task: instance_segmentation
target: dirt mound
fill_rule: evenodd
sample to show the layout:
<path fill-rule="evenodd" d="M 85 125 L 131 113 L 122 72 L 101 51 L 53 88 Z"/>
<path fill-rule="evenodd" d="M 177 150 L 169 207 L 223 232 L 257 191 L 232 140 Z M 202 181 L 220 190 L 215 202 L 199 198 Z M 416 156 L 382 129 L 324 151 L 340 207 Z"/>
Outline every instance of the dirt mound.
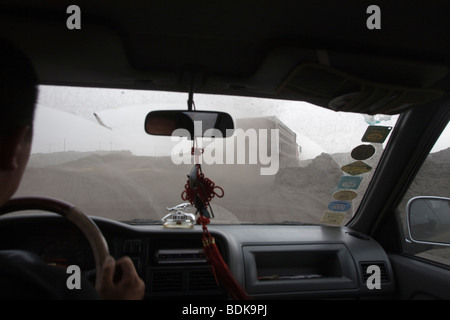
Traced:
<path fill-rule="evenodd" d="M 342 172 L 339 166 L 330 155 L 323 153 L 317 157 L 309 164 L 305 167 L 292 167 L 280 169 L 276 176 L 275 182 L 279 185 L 292 187 L 315 193 L 330 194 L 337 184 L 342 174 Z"/>

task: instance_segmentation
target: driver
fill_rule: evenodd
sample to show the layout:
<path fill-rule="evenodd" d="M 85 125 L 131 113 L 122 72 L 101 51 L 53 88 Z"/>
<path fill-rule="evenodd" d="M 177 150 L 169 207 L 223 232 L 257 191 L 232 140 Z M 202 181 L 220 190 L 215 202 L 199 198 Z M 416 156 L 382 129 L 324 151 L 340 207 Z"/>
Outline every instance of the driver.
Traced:
<path fill-rule="evenodd" d="M 34 257 L 29 254 L 25 255 L 16 250 L 0 251 L 0 298 L 17 299 L 143 299 L 145 286 L 143 281 L 139 278 L 133 263 L 129 257 L 123 257 L 117 260 L 110 256 L 106 260 L 102 268 L 99 287 L 95 288 L 83 277 L 81 284 L 81 289 L 68 289 L 66 283 L 68 275 L 65 270 L 46 265 L 38 256 Z M 0 206 L 9 200 L 18 188 L 30 154 L 33 131 L 33 121 L 35 105 L 37 98 L 37 77 L 33 68 L 26 56 L 9 42 L 0 39 Z"/>

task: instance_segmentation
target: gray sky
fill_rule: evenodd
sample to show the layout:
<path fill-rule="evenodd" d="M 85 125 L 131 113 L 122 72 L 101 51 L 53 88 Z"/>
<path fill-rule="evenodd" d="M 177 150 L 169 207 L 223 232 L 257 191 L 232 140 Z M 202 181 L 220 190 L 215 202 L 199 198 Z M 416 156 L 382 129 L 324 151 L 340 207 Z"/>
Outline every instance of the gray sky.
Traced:
<path fill-rule="evenodd" d="M 193 95 L 197 110 L 214 110 L 227 111 L 235 118 L 243 118 L 275 115 L 299 135 L 297 141 L 299 145 L 308 144 L 312 140 L 320 146 L 327 153 L 347 152 L 361 143 L 361 138 L 368 125 L 361 114 L 338 113 L 306 103 L 263 99 L 205 95 Z M 172 93 L 149 91 L 121 90 L 76 88 L 41 86 L 39 96 L 38 105 L 51 108 L 81 117 L 97 125 L 94 113 L 98 114 L 106 124 L 126 137 L 131 144 L 134 140 L 148 139 L 148 146 L 158 142 L 143 134 L 143 123 L 146 112 L 157 109 L 187 109 L 187 93 Z M 433 151 L 437 151 L 450 147 L 450 128 L 447 128 Z M 398 116 L 394 116 L 392 120 L 379 123 L 379 125 L 392 126 Z M 41 119 L 42 124 L 50 119 L 48 114 L 46 119 Z"/>

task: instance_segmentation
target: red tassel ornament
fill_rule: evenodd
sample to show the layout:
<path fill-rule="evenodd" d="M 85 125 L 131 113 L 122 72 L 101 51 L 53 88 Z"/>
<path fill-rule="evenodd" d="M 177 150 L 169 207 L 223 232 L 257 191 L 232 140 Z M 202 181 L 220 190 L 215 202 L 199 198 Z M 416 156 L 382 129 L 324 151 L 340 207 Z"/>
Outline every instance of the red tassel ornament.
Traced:
<path fill-rule="evenodd" d="M 237 300 L 247 300 L 251 299 L 247 294 L 240 284 L 236 281 L 224 260 L 221 255 L 215 242 L 215 239 L 209 232 L 206 225 L 210 222 L 210 219 L 202 216 L 200 216 L 196 223 L 202 224 L 203 234 L 202 241 L 205 253 L 208 258 L 209 263 L 218 285 L 221 284 L 228 293 L 232 299 Z"/>
<path fill-rule="evenodd" d="M 189 176 L 182 195 L 182 199 L 189 202 L 196 207 L 199 216 L 197 223 L 202 225 L 203 233 L 202 240 L 203 248 L 218 285 L 220 284 L 228 293 L 232 299 L 239 300 L 246 300 L 250 299 L 246 292 L 236 280 L 223 259 L 219 250 L 215 242 L 215 238 L 208 231 L 207 226 L 210 222 L 210 218 L 214 216 L 209 203 L 214 196 L 223 197 L 224 193 L 223 189 L 217 186 L 201 172 L 201 166 L 197 163 L 192 170 Z M 211 209 L 211 214 L 208 212 L 207 207 Z M 218 194 L 216 190 L 222 191 Z"/>

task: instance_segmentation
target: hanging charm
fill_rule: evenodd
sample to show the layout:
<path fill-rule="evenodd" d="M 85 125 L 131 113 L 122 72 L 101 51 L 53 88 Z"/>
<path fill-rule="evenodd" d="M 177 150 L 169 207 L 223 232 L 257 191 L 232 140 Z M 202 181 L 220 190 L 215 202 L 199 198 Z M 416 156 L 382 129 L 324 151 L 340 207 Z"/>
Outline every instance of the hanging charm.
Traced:
<path fill-rule="evenodd" d="M 219 250 L 216 244 L 215 239 L 209 232 L 207 226 L 210 222 L 210 219 L 215 217 L 209 202 L 216 196 L 220 198 L 224 197 L 224 190 L 204 175 L 201 168 L 199 157 L 203 153 L 203 149 L 196 147 L 197 142 L 194 138 L 191 154 L 195 157 L 195 164 L 188 175 L 188 179 L 185 185 L 185 189 L 180 196 L 184 201 L 188 201 L 197 209 L 196 214 L 200 214 L 197 220 L 198 224 L 202 225 L 203 233 L 202 239 L 203 249 L 208 259 L 209 265 L 218 285 L 222 285 L 233 299 L 242 300 L 250 299 L 246 292 L 236 280 L 223 259 Z"/>
<path fill-rule="evenodd" d="M 201 216 L 211 219 L 214 218 L 214 214 L 210 205 L 210 201 L 216 196 L 220 198 L 224 197 L 224 192 L 222 188 L 218 186 L 216 186 L 214 182 L 205 176 L 202 172 L 200 164 L 196 164 L 192 169 L 188 177 L 187 183 L 185 185 L 185 189 L 181 196 L 183 200 L 188 201 L 197 209 L 196 213 L 200 213 Z"/>

